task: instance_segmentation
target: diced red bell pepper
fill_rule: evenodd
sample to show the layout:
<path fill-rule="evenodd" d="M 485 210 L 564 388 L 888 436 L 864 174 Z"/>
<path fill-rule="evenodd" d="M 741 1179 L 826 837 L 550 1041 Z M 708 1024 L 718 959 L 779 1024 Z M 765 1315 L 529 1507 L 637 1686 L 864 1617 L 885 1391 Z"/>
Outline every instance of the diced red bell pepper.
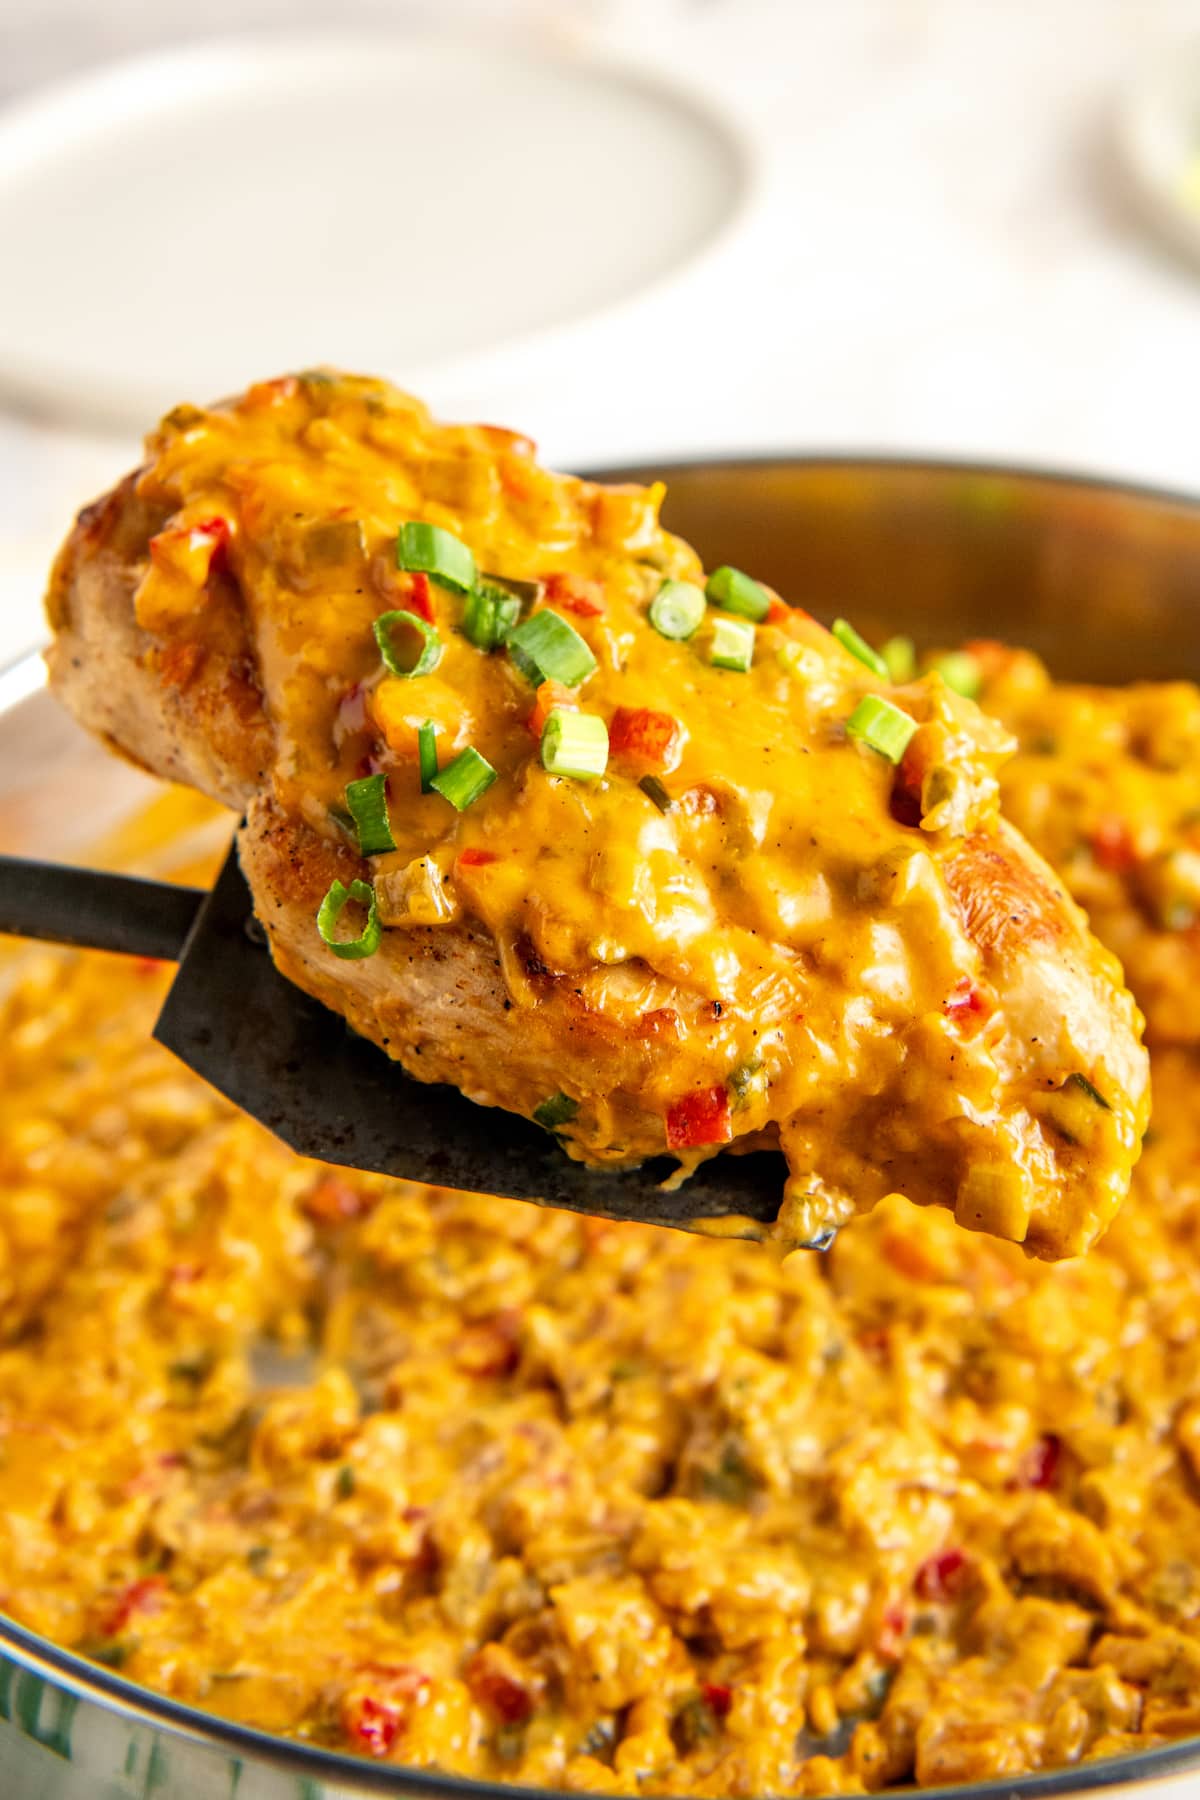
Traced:
<path fill-rule="evenodd" d="M 546 723 L 551 712 L 557 708 L 578 709 L 578 701 L 573 691 L 560 682 L 549 680 L 541 683 L 537 689 L 534 706 L 526 720 L 526 728 L 539 743 Z"/>
<path fill-rule="evenodd" d="M 134 1580 L 123 1590 L 101 1622 L 99 1631 L 106 1636 L 118 1636 L 135 1615 L 153 1613 L 161 1607 L 166 1591 L 166 1584 L 162 1576 L 150 1576 Z"/>
<path fill-rule="evenodd" d="M 407 591 L 402 591 L 398 597 L 400 610 L 408 611 L 430 624 L 434 623 L 434 612 L 430 580 L 427 574 L 420 571 L 408 573 L 406 577 Z"/>
<path fill-rule="evenodd" d="M 901 760 L 894 777 L 890 799 L 890 813 L 896 822 L 911 828 L 919 828 L 922 817 L 922 792 L 925 768 L 925 754 L 918 735 L 911 740 Z"/>
<path fill-rule="evenodd" d="M 609 746 L 611 755 L 630 758 L 645 766 L 660 770 L 673 766 L 680 736 L 679 722 L 670 714 L 645 708 L 618 707 L 613 714 L 609 727 Z"/>
<path fill-rule="evenodd" d="M 1096 862 L 1106 871 L 1119 874 L 1129 873 L 1137 864 L 1138 859 L 1131 831 L 1127 823 L 1119 818 L 1111 817 L 1101 822 L 1091 835 L 1090 844 Z"/>
<path fill-rule="evenodd" d="M 459 853 L 456 862 L 459 867 L 482 867 L 495 863 L 500 859 L 497 853 L 483 848 L 473 847 L 466 847 Z"/>
<path fill-rule="evenodd" d="M 777 596 L 770 596 L 765 622 L 774 625 L 784 624 L 793 614 L 794 609 Z M 801 617 L 809 616 L 801 613 Z"/>
<path fill-rule="evenodd" d="M 570 573 L 554 573 L 545 578 L 546 601 L 583 617 L 600 617 L 605 612 L 603 583 Z"/>
<path fill-rule="evenodd" d="M 701 1698 L 717 1718 L 722 1719 L 726 1717 L 731 1709 L 733 1701 L 733 1689 L 725 1684 L 708 1682 L 701 1686 Z"/>
<path fill-rule="evenodd" d="M 914 1589 L 918 1597 L 928 1602 L 943 1602 L 959 1597 L 967 1584 L 970 1573 L 970 1563 L 965 1551 L 955 1547 L 936 1553 L 925 1560 L 918 1569 L 914 1581 Z"/>
<path fill-rule="evenodd" d="M 666 1116 L 666 1138 L 668 1149 L 675 1150 L 728 1142 L 732 1137 L 731 1111 L 728 1091 L 724 1083 L 693 1092 L 671 1105 Z"/>
<path fill-rule="evenodd" d="M 362 1752 L 375 1757 L 387 1756 L 405 1728 L 414 1704 L 429 1685 L 429 1678 L 416 1668 L 366 1664 L 362 1671 L 362 1681 L 344 1695 L 341 1707 L 341 1722 L 344 1733 Z"/>
<path fill-rule="evenodd" d="M 149 540 L 150 558 L 157 569 L 198 589 L 204 586 L 210 575 L 224 566 L 232 533 L 229 521 L 217 514 L 201 520 L 167 527 Z"/>
<path fill-rule="evenodd" d="M 366 1695 L 359 1697 L 343 1721 L 347 1734 L 357 1741 L 358 1746 L 367 1754 L 378 1757 L 388 1754 L 400 1733 L 403 1721 L 400 1710 L 392 1703 Z"/>
<path fill-rule="evenodd" d="M 985 997 L 969 977 L 963 976 L 942 1005 L 945 1014 L 963 1030 L 970 1031 L 986 1020 L 991 1010 Z"/>
<path fill-rule="evenodd" d="M 534 1696 L 526 1682 L 519 1677 L 516 1658 L 497 1644 L 489 1644 L 482 1647 L 471 1659 L 465 1671 L 467 1685 L 475 1698 L 506 1724 L 524 1724 L 532 1715 L 534 1708 Z"/>

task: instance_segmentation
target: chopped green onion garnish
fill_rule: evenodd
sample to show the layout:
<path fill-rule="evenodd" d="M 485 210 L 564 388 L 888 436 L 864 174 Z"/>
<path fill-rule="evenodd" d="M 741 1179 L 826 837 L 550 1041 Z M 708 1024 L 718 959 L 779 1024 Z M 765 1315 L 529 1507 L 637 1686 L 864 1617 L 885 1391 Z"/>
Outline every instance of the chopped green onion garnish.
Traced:
<path fill-rule="evenodd" d="M 348 783 L 345 792 L 346 803 L 357 831 L 359 847 L 362 855 L 371 856 L 385 853 L 396 848 L 389 820 L 386 796 L 386 777 L 382 772 Z"/>
<path fill-rule="evenodd" d="M 639 788 L 661 812 L 666 813 L 670 811 L 674 804 L 672 797 L 663 783 L 657 776 L 647 775 L 638 782 Z"/>
<path fill-rule="evenodd" d="M 437 666 L 443 650 L 436 629 L 415 614 L 404 610 L 395 610 L 375 618 L 373 629 L 383 662 L 392 674 L 404 678 L 412 678 L 429 673 Z"/>
<path fill-rule="evenodd" d="M 490 584 L 504 591 L 524 604 L 531 605 L 541 598 L 545 584 L 537 580 L 529 580 L 498 575 L 485 571 L 479 576 L 480 584 Z"/>
<path fill-rule="evenodd" d="M 931 666 L 941 675 L 946 685 L 959 694 L 969 699 L 978 698 L 982 685 L 982 672 L 977 658 L 967 651 L 952 651 L 936 659 Z"/>
<path fill-rule="evenodd" d="M 1111 1111 L 1111 1106 L 1095 1086 L 1084 1076 L 1080 1073 L 1073 1073 L 1067 1079 L 1067 1086 L 1074 1085 L 1105 1111 Z"/>
<path fill-rule="evenodd" d="M 597 715 L 581 713 L 564 707 L 552 709 L 548 717 L 541 736 L 541 758 L 543 766 L 549 773 L 581 779 L 591 779 L 603 774 L 607 765 L 609 750 L 608 730 L 604 720 Z"/>
<path fill-rule="evenodd" d="M 705 615 L 706 603 L 704 591 L 692 583 L 668 579 L 664 581 L 650 604 L 648 615 L 651 624 L 665 639 L 684 640 L 693 635 Z"/>
<path fill-rule="evenodd" d="M 535 1110 L 533 1116 L 534 1121 L 548 1131 L 554 1131 L 575 1118 L 579 1110 L 579 1103 L 560 1091 L 540 1104 Z"/>
<path fill-rule="evenodd" d="M 474 558 L 469 548 L 457 538 L 440 527 L 420 522 L 411 522 L 401 525 L 396 544 L 396 563 L 401 570 L 423 572 L 444 586 L 463 592 L 469 592 L 475 584 L 476 572 Z"/>
<path fill-rule="evenodd" d="M 430 792 L 433 779 L 437 774 L 439 766 L 437 747 L 437 732 L 433 721 L 425 721 L 418 729 L 418 746 L 420 785 L 422 793 Z"/>
<path fill-rule="evenodd" d="M 915 645 L 909 637 L 895 636 L 885 641 L 880 653 L 886 666 L 889 679 L 897 685 L 911 681 L 916 674 L 917 664 Z"/>
<path fill-rule="evenodd" d="M 338 957 L 345 960 L 357 960 L 371 956 L 379 947 L 382 929 L 378 918 L 374 888 L 367 882 L 356 879 L 348 887 L 335 878 L 322 902 L 317 915 L 317 928 L 322 941 Z M 368 916 L 361 932 L 356 938 L 344 939 L 335 935 L 337 925 L 344 908 L 352 900 L 366 908 Z"/>
<path fill-rule="evenodd" d="M 846 724 L 846 731 L 892 762 L 899 763 L 912 737 L 918 728 L 916 721 L 890 701 L 875 695 L 867 695 L 858 703 Z"/>
<path fill-rule="evenodd" d="M 748 620 L 737 618 L 729 619 L 719 618 L 713 621 L 710 661 L 715 667 L 742 672 L 748 671 L 752 664 L 755 642 L 755 625 Z"/>
<path fill-rule="evenodd" d="M 506 647 L 520 671 L 534 686 L 548 680 L 556 680 L 569 687 L 579 686 L 596 668 L 596 660 L 587 643 L 569 623 L 553 610 L 543 609 L 525 619 L 509 633 Z"/>
<path fill-rule="evenodd" d="M 885 659 L 868 644 L 847 620 L 839 618 L 834 621 L 831 630 L 834 637 L 846 650 L 882 679 L 889 679 L 889 671 Z"/>
<path fill-rule="evenodd" d="M 521 601 L 498 587 L 482 582 L 467 595 L 463 611 L 462 628 L 467 638 L 481 650 L 490 651 L 502 644 L 520 616 Z"/>
<path fill-rule="evenodd" d="M 709 577 L 705 590 L 708 601 L 715 606 L 757 622 L 766 617 L 770 607 L 770 596 L 761 585 L 745 574 L 729 566 L 721 566 Z"/>
<path fill-rule="evenodd" d="M 497 778 L 497 771 L 474 747 L 468 746 L 454 760 L 432 777 L 429 784 L 432 791 L 438 792 L 460 812 L 464 811 L 485 793 Z"/>

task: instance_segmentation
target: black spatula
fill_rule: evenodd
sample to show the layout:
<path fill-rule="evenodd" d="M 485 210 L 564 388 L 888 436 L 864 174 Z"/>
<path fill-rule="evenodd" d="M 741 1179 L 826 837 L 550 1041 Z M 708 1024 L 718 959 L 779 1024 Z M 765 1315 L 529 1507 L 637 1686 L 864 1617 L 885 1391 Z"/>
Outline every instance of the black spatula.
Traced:
<path fill-rule="evenodd" d="M 738 1214 L 748 1221 L 770 1222 L 778 1213 L 784 1174 L 783 1158 L 767 1153 L 712 1158 L 674 1193 L 659 1186 L 676 1165 L 666 1156 L 622 1174 L 598 1173 L 573 1162 L 543 1130 L 503 1110 L 476 1106 L 449 1086 L 421 1084 L 276 971 L 253 913 L 248 890 L 232 847 L 211 892 L 83 869 L 0 856 L 0 932 L 174 961 L 180 966 L 155 1027 L 155 1036 L 201 1076 L 300 1153 L 331 1162 L 428 1183 L 527 1200 L 611 1218 L 693 1228 L 704 1219 Z"/>

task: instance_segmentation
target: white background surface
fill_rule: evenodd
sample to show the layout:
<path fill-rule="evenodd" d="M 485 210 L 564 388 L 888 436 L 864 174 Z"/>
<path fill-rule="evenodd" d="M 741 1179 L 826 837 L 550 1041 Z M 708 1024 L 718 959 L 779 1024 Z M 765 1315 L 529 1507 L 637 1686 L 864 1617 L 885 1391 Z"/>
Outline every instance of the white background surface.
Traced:
<path fill-rule="evenodd" d="M 587 45 L 616 44 L 733 110 L 756 143 L 761 175 L 741 231 L 674 287 L 515 352 L 479 357 L 422 385 L 440 411 L 503 421 L 532 432 L 550 459 L 564 465 L 755 447 L 911 449 L 1065 464 L 1200 490 L 1200 279 L 1145 235 L 1110 166 L 1109 125 L 1115 92 L 1142 60 L 1200 34 L 1197 0 L 677 0 L 419 6 L 362 0 L 326 6 L 208 0 L 204 27 L 330 22 L 413 28 L 434 13 Z M 0 413 L 0 659 L 37 639 L 44 568 L 75 507 L 130 463 L 134 441 L 96 439 Z M 195 32 L 194 12 L 172 0 L 8 0 L 0 16 L 0 95 L 26 95 L 37 81 Z M 121 237 L 153 226 L 116 210 L 111 255 L 119 259 Z M 87 331 L 87 268 L 79 270 L 79 329 Z M 420 371 L 382 371 L 415 384 Z"/>

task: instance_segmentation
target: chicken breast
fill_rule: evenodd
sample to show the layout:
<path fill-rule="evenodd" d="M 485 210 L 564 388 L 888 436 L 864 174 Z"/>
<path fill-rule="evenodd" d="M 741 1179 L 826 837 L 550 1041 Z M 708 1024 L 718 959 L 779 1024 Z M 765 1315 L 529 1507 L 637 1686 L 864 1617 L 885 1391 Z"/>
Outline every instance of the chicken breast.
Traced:
<path fill-rule="evenodd" d="M 1147 1069 L 1137 1012 L 1114 962 L 1048 868 L 999 816 L 998 773 L 1012 740 L 936 675 L 893 688 L 874 653 L 842 625 L 837 636 L 739 571 L 712 572 L 659 525 L 660 488 L 608 488 L 543 471 L 528 441 L 498 428 L 445 426 L 385 383 L 319 371 L 262 384 L 214 409 L 177 408 L 149 440 L 147 465 L 80 517 L 57 562 L 49 598 L 53 687 L 81 721 L 148 769 L 198 786 L 244 815 L 239 852 L 278 966 L 424 1081 L 451 1082 L 474 1100 L 537 1118 L 578 1160 L 621 1167 L 669 1150 L 685 1172 L 721 1148 L 781 1147 L 789 1168 L 778 1231 L 787 1242 L 814 1243 L 891 1191 L 953 1208 L 961 1221 L 1053 1258 L 1086 1250 L 1124 1197 L 1148 1113 Z"/>

